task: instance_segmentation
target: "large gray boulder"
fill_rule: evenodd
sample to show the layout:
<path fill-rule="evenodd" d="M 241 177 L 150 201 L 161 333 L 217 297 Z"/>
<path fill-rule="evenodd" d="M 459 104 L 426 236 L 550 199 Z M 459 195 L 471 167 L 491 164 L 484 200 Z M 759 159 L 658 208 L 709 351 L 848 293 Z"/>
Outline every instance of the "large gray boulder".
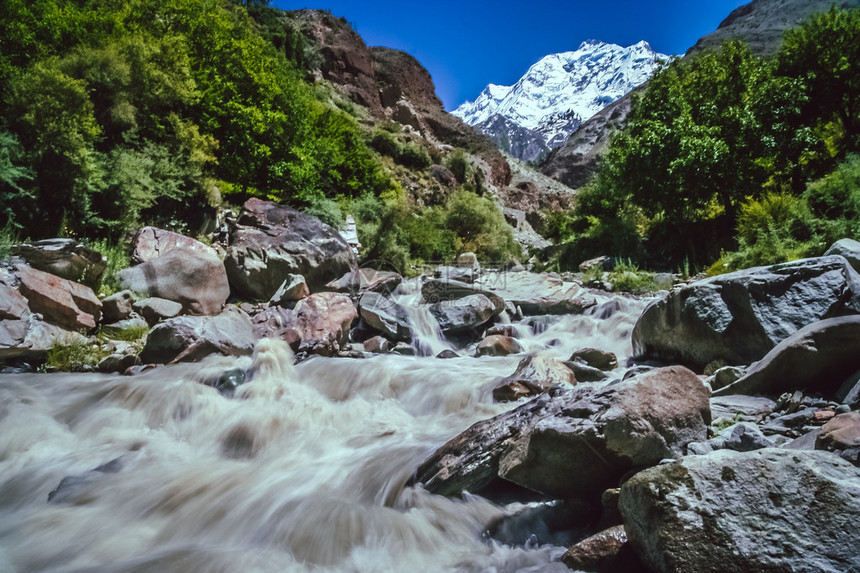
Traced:
<path fill-rule="evenodd" d="M 323 291 L 326 284 L 348 273 L 357 273 L 357 260 L 351 248 L 338 232 L 318 219 L 291 208 L 252 197 L 245 203 L 236 228 L 231 236 L 225 263 L 231 287 L 237 295 L 253 300 L 266 301 L 272 297 L 289 274 L 299 274 L 304 276 L 311 293 Z"/>
<path fill-rule="evenodd" d="M 33 268 L 97 289 L 102 275 L 106 267 L 106 263 L 101 253 L 73 239 L 63 238 L 53 238 L 13 246 L 12 253 L 24 259 Z"/>
<path fill-rule="evenodd" d="M 257 339 L 254 333 L 251 321 L 247 314 L 234 306 L 229 306 L 218 316 L 182 316 L 166 320 L 152 329 L 140 354 L 141 361 L 145 363 L 172 363 L 197 361 L 211 354 L 220 354 L 230 356 L 248 355 L 252 353 Z"/>
<path fill-rule="evenodd" d="M 640 472 L 622 486 L 619 505 L 629 540 L 642 560 L 655 572 L 677 572 L 722 573 L 727 571 L 810 572 L 840 572 L 860 570 L 860 547 L 857 543 L 857 524 L 860 519 L 860 470 L 829 452 L 799 451 L 768 448 L 746 453 L 722 450 L 703 456 L 692 456 Z"/>
<path fill-rule="evenodd" d="M 707 389 L 692 372 L 681 366 L 650 370 L 626 381 L 599 388 L 590 385 L 542 395 L 511 411 L 474 425 L 441 447 L 417 469 L 415 480 L 434 493 L 451 496 L 467 491 L 477 493 L 487 490 L 499 478 L 556 498 L 596 501 L 605 489 L 617 486 L 622 476 L 632 468 L 653 465 L 664 459 L 683 455 L 687 443 L 705 439 L 710 418 Z"/>
<path fill-rule="evenodd" d="M 443 303 L 447 301 L 456 301 L 477 295 L 483 295 L 492 302 L 493 308 L 493 316 L 497 315 L 505 310 L 505 301 L 498 295 L 492 292 L 461 281 L 434 278 L 426 281 L 422 284 L 421 291 L 423 302 L 430 304 Z"/>
<path fill-rule="evenodd" d="M 845 316 L 816 322 L 802 328 L 781 342 L 747 370 L 746 375 L 733 383 L 714 391 L 715 396 L 735 394 L 755 394 L 776 395 L 797 390 L 828 395 L 833 395 L 847 378 L 860 369 L 860 316 Z"/>
<path fill-rule="evenodd" d="M 183 249 L 217 256 L 217 252 L 212 248 L 195 239 L 173 232 L 150 226 L 146 226 L 140 229 L 132 240 L 132 251 L 131 258 L 133 263 L 138 264 L 154 259 L 176 249 Z"/>
<path fill-rule="evenodd" d="M 259 338 L 280 338 L 289 343 L 295 352 L 305 352 L 329 356 L 336 354 L 347 346 L 350 328 L 353 322 L 358 316 L 355 306 L 348 295 L 340 293 L 325 292 L 313 294 L 299 301 L 293 309 L 275 306 L 269 306 L 253 317 L 254 333 Z"/>
<path fill-rule="evenodd" d="M 475 286 L 495 294 L 522 310 L 524 315 L 555 314 L 579 314 L 596 304 L 595 298 L 584 290 L 580 284 L 563 280 L 559 275 L 520 271 L 518 272 L 499 272 L 489 273 L 475 280 Z"/>
<path fill-rule="evenodd" d="M 230 293 L 226 272 L 223 264 L 217 255 L 206 251 L 177 248 L 138 265 L 121 270 L 117 274 L 119 281 L 123 288 L 128 289 L 147 297 L 155 297 L 169 300 L 181 304 L 183 314 L 200 315 L 216 315 L 220 313 Z"/>
<path fill-rule="evenodd" d="M 391 340 L 408 342 L 412 340 L 411 325 L 408 311 L 401 305 L 389 298 L 379 293 L 373 292 L 365 292 L 359 301 L 360 315 L 369 326 L 383 334 Z"/>
<path fill-rule="evenodd" d="M 836 255 L 843 256 L 852 266 L 856 270 L 860 273 L 860 242 L 849 238 L 844 238 L 831 245 L 825 253 L 825 256 Z"/>
<path fill-rule="evenodd" d="M 717 359 L 732 364 L 749 364 L 760 359 L 777 344 L 804 326 L 822 319 L 860 313 L 860 276 L 842 256 L 830 256 L 802 260 L 766 267 L 757 267 L 702 280 L 672 291 L 646 308 L 634 327 L 633 336 L 634 354 L 640 358 L 649 358 L 701 368 Z"/>
<path fill-rule="evenodd" d="M 497 314 L 496 307 L 491 299 L 482 294 L 474 294 L 459 299 L 439 302 L 429 305 L 428 310 L 438 323 L 442 331 L 448 333 L 475 329 L 486 323 Z"/>

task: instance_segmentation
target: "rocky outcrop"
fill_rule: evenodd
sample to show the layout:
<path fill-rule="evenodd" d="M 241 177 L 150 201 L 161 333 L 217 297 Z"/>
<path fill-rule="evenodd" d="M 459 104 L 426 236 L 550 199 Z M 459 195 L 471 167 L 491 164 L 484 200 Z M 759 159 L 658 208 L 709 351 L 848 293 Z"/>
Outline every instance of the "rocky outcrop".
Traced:
<path fill-rule="evenodd" d="M 101 253 L 84 245 L 76 240 L 63 238 L 52 238 L 14 246 L 11 252 L 26 261 L 29 266 L 47 273 L 97 289 L 106 266 L 106 263 Z"/>
<path fill-rule="evenodd" d="M 350 297 L 341 293 L 326 292 L 313 294 L 297 302 L 293 309 L 271 305 L 264 309 L 253 317 L 254 333 L 259 338 L 279 338 L 288 342 L 294 351 L 331 356 L 336 354 L 347 346 L 351 324 L 359 317 Z"/>
<path fill-rule="evenodd" d="M 153 328 L 150 332 L 140 356 L 142 362 L 162 364 L 197 361 L 211 354 L 219 354 L 231 356 L 250 355 L 253 351 L 256 341 L 250 317 L 236 307 L 230 305 L 218 316 L 181 316 L 164 321 Z"/>
<path fill-rule="evenodd" d="M 714 395 L 743 394 L 757 394 L 776 395 L 797 390 L 832 396 L 849 376 L 860 370 L 860 316 L 846 316 L 819 321 L 802 328 L 781 342 L 759 361 L 751 366 L 743 377 L 733 383 L 714 391 Z"/>
<path fill-rule="evenodd" d="M 173 232 L 150 226 L 146 226 L 140 229 L 132 240 L 132 250 L 131 259 L 134 264 L 142 263 L 156 258 L 176 249 L 184 249 L 217 256 L 216 250 L 192 238 Z"/>
<path fill-rule="evenodd" d="M 663 459 L 681 456 L 687 443 L 704 439 L 710 419 L 707 390 L 693 373 L 681 366 L 652 370 L 629 380 L 598 389 L 591 386 L 578 386 L 570 390 L 541 395 L 511 411 L 474 425 L 444 445 L 418 468 L 415 479 L 432 492 L 444 495 L 457 495 L 465 491 L 479 493 L 489 488 L 500 478 L 555 498 L 597 501 L 605 489 L 616 486 L 623 475 L 632 468 L 653 465 Z"/>
<path fill-rule="evenodd" d="M 232 291 L 238 295 L 253 300 L 268 301 L 278 289 L 289 274 L 300 274 L 304 277 L 311 293 L 323 291 L 327 283 L 349 273 L 357 272 L 357 261 L 351 248 L 336 230 L 317 219 L 289 207 L 253 198 L 244 204 L 236 229 L 232 233 L 224 262 Z"/>
<path fill-rule="evenodd" d="M 135 266 L 118 271 L 117 276 L 122 287 L 141 294 L 146 297 L 155 297 L 169 300 L 181 304 L 183 313 L 195 315 L 216 315 L 220 313 L 229 295 L 230 290 L 224 265 L 214 252 L 195 250 L 177 247 L 157 257 Z"/>
<path fill-rule="evenodd" d="M 770 448 L 746 453 L 724 450 L 703 456 L 692 456 L 640 472 L 621 487 L 620 507 L 628 537 L 642 560 L 655 572 L 795 571 L 800 572 L 839 572 L 860 569 L 860 554 L 856 542 L 856 524 L 860 518 L 860 470 L 830 453 L 817 451 L 795 451 Z"/>
<path fill-rule="evenodd" d="M 75 331 L 88 331 L 94 329 L 100 318 L 102 304 L 89 287 L 24 265 L 19 265 L 16 269 L 19 291 L 27 300 L 30 311 L 42 314 L 46 320 L 64 328 Z M 16 308 L 20 300 L 12 297 L 12 307 Z"/>
<path fill-rule="evenodd" d="M 835 256 L 800 260 L 773 266 L 752 268 L 699 281 L 672 291 L 646 308 L 634 327 L 633 336 L 634 353 L 639 357 L 682 363 L 699 369 L 716 360 L 723 360 L 730 364 L 748 364 L 760 359 L 776 345 L 804 326 L 822 319 L 860 313 L 860 277 L 843 257 Z"/>

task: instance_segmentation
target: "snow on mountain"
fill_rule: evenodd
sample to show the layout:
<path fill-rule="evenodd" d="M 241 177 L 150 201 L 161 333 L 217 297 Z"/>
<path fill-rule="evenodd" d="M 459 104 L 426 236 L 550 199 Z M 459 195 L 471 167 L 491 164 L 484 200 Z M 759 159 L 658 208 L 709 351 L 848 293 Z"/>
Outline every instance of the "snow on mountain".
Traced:
<path fill-rule="evenodd" d="M 538 61 L 512 86 L 488 85 L 474 102 L 466 102 L 451 112 L 490 137 L 506 151 L 519 158 L 528 161 L 536 160 L 550 150 L 564 144 L 569 136 L 587 119 L 649 78 L 660 64 L 669 60 L 669 56 L 654 52 L 648 43 L 643 41 L 626 48 L 613 44 L 590 40 L 585 42 L 575 51 L 549 55 Z"/>

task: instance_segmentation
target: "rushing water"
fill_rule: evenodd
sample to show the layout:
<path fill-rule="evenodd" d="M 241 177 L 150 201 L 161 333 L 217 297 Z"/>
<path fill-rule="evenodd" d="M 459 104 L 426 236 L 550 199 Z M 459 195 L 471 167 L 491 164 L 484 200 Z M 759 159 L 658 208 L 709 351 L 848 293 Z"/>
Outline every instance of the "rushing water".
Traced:
<path fill-rule="evenodd" d="M 295 366 L 289 349 L 278 341 L 261 341 L 252 359 L 211 358 L 199 364 L 161 367 L 134 377 L 81 374 L 0 374 L 0 572 L 329 572 L 461 572 L 567 571 L 558 559 L 565 548 L 548 545 L 507 546 L 484 535 L 488 524 L 514 510 L 474 496 L 452 500 L 404 485 L 426 455 L 470 425 L 514 406 L 492 403 L 491 391 L 497 378 L 512 373 L 521 357 L 440 359 L 386 355 L 368 359 L 312 358 Z M 589 315 L 531 319 L 515 325 L 530 350 L 547 352 L 565 359 L 575 349 L 591 346 L 630 356 L 629 331 L 645 303 L 623 299 Z M 252 379 L 229 399 L 201 382 L 236 366 L 250 370 Z"/>

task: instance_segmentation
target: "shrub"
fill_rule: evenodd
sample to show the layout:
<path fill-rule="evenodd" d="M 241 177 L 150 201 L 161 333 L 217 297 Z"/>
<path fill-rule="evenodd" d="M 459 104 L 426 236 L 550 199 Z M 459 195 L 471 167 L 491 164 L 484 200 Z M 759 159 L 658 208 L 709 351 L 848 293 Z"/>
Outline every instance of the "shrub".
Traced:
<path fill-rule="evenodd" d="M 394 137 L 387 131 L 375 131 L 370 139 L 369 144 L 371 147 L 381 154 L 394 158 L 398 157 L 401 150 L 400 145 Z"/>
<path fill-rule="evenodd" d="M 860 155 L 852 154 L 831 173 L 809 184 L 803 195 L 813 215 L 819 219 L 818 226 L 824 243 L 829 244 L 844 237 L 860 238 Z"/>
<path fill-rule="evenodd" d="M 343 213 L 339 204 L 333 200 L 325 198 L 313 198 L 304 210 L 306 213 L 318 218 L 323 222 L 337 229 L 342 228 L 345 220 Z"/>
<path fill-rule="evenodd" d="M 469 164 L 464 152 L 458 148 L 446 161 L 446 166 L 452 173 L 460 184 L 466 183 L 469 170 Z"/>
<path fill-rule="evenodd" d="M 446 227 L 455 233 L 457 238 L 455 245 L 457 252 L 474 252 L 481 260 L 503 263 L 521 256 L 521 249 L 514 239 L 512 230 L 505 220 L 503 214 L 492 200 L 465 190 L 460 190 L 451 195 L 446 205 Z"/>
<path fill-rule="evenodd" d="M 402 147 L 395 159 L 396 162 L 406 167 L 414 169 L 425 169 L 431 165 L 431 159 L 427 152 L 421 148 L 417 146 L 409 144 Z"/>
<path fill-rule="evenodd" d="M 641 294 L 658 290 L 653 273 L 642 271 L 629 260 L 619 262 L 609 274 L 608 280 L 613 286 L 616 291 Z"/>

